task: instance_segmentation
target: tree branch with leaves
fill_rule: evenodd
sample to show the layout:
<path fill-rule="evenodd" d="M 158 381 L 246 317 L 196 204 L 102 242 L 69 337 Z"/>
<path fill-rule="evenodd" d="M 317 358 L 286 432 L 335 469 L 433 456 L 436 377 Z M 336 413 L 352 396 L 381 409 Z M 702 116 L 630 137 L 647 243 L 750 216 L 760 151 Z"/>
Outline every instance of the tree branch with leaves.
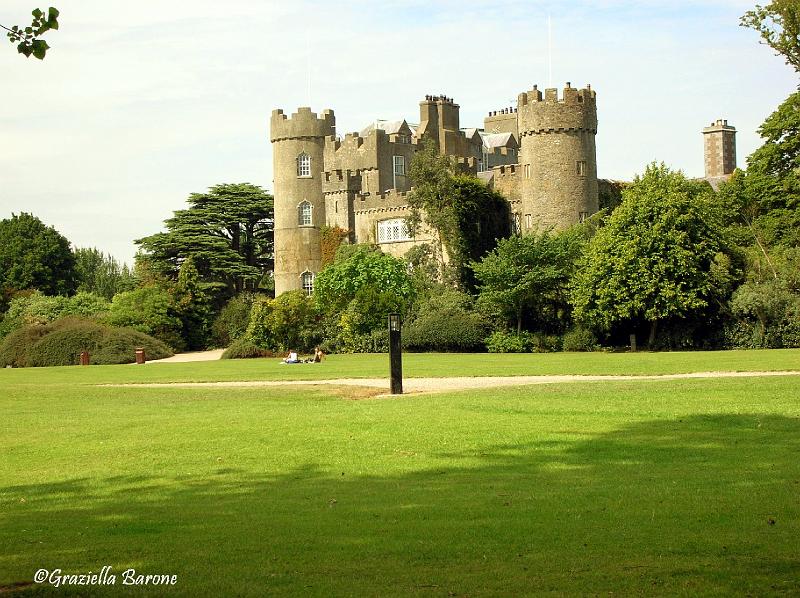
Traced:
<path fill-rule="evenodd" d="M 50 47 L 42 37 L 48 30 L 59 30 L 58 17 L 60 13 L 55 7 L 49 7 L 46 13 L 38 8 L 32 11 L 33 18 L 30 26 L 23 27 L 15 25 L 10 28 L 0 24 L 0 28 L 7 30 L 7 36 L 11 43 L 17 44 L 17 51 L 27 57 L 33 56 L 43 61 L 47 51 Z"/>

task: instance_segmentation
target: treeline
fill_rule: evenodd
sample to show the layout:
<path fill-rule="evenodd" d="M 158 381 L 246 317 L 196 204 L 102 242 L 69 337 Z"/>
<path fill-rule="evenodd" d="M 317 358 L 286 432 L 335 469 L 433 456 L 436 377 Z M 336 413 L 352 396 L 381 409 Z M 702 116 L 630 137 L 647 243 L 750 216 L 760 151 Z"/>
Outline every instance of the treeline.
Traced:
<path fill-rule="evenodd" d="M 173 351 L 204 349 L 212 343 L 211 326 L 221 307 L 239 291 L 258 288 L 263 278 L 271 282 L 272 254 L 272 196 L 252 184 L 218 185 L 204 194 L 192 194 L 188 209 L 177 212 L 167 223 L 167 231 L 138 241 L 141 247 L 134 270 L 94 248 L 71 248 L 69 240 L 31 214 L 14 215 L 0 222 L 0 366 L 61 365 L 76 363 L 81 350 L 92 350 L 92 363 L 120 363 L 133 361 L 135 347 L 145 346 L 151 359 L 171 355 Z"/>

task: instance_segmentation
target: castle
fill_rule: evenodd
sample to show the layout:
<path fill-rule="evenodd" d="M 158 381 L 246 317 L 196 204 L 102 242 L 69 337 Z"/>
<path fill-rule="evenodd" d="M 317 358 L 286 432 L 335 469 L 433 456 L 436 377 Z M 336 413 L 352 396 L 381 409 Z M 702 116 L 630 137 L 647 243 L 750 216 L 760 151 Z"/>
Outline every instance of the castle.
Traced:
<path fill-rule="evenodd" d="M 599 210 L 595 139 L 597 128 L 596 92 L 589 86 L 580 90 L 567 83 L 560 95 L 557 89 L 533 89 L 518 95 L 517 105 L 488 113 L 482 129 L 460 127 L 459 106 L 449 97 L 428 95 L 419 105 L 419 124 L 404 121 L 376 121 L 360 131 L 337 138 L 334 113 L 325 109 L 320 116 L 303 106 L 289 118 L 279 108 L 272 112 L 270 137 L 273 145 L 275 216 L 275 295 L 300 288 L 311 294 L 315 276 L 321 268 L 320 227 L 329 226 L 348 230 L 350 243 L 377 243 L 383 251 L 401 257 L 414 245 L 431 240 L 424 230 L 412 237 L 404 222 L 408 214 L 407 195 L 412 186 L 407 172 L 412 158 L 422 142 L 429 139 L 441 154 L 451 156 L 462 171 L 475 175 L 509 200 L 513 233 L 525 234 L 544 227 L 564 228 L 583 220 Z M 734 129 L 719 121 L 706 130 L 706 177 L 725 177 L 735 165 Z M 709 151 L 724 157 L 708 159 Z"/>

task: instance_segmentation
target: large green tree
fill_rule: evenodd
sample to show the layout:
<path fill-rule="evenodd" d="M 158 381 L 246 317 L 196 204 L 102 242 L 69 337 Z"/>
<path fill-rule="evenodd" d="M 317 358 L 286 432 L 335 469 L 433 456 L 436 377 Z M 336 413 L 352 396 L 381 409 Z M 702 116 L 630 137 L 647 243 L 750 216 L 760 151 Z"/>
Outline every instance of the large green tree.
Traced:
<path fill-rule="evenodd" d="M 623 201 L 589 243 L 573 282 L 572 299 L 575 320 L 606 331 L 618 323 L 643 321 L 650 324 L 649 346 L 653 346 L 658 323 L 673 318 L 684 318 L 701 313 L 716 303 L 719 293 L 725 291 L 728 277 L 721 211 L 708 184 L 687 180 L 681 172 L 673 172 L 664 165 L 653 164 L 623 192 Z"/>
<path fill-rule="evenodd" d="M 483 310 L 502 316 L 520 332 L 525 319 L 535 324 L 544 325 L 561 322 L 566 319 L 568 283 L 574 269 L 575 262 L 580 255 L 583 242 L 581 231 L 578 228 L 560 233 L 548 231 L 524 236 L 515 236 L 499 241 L 497 247 L 479 262 L 473 263 L 472 267 L 478 282 L 479 294 L 478 304 Z"/>
<path fill-rule="evenodd" d="M 408 273 L 405 262 L 368 245 L 340 247 L 337 260 L 322 270 L 316 277 L 314 283 L 314 300 L 321 310 L 328 314 L 340 313 L 347 309 L 348 305 L 360 295 L 364 298 L 366 293 L 391 296 L 403 301 L 411 299 L 414 292 L 412 280 Z"/>
<path fill-rule="evenodd" d="M 148 262 L 149 267 L 175 280 L 183 262 L 191 255 L 202 282 L 217 295 L 229 296 L 240 291 L 257 288 L 260 282 L 273 268 L 273 237 L 274 207 L 273 196 L 259 187 L 248 183 L 215 185 L 206 193 L 194 193 L 188 198 L 189 208 L 175 212 L 173 217 L 165 221 L 167 231 L 136 240 L 142 251 L 136 260 Z"/>
<path fill-rule="evenodd" d="M 76 288 L 75 258 L 71 250 L 69 241 L 52 227 L 48 227 L 37 217 L 24 212 L 0 221 L 0 286 L 13 289 L 37 289 L 48 295 L 71 295 Z"/>

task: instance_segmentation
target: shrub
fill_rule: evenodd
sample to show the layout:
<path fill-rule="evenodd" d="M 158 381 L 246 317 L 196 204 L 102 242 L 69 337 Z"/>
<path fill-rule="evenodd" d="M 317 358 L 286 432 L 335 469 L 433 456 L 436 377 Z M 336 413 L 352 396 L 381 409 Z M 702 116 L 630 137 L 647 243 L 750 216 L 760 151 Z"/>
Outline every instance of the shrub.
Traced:
<path fill-rule="evenodd" d="M 12 365 L 16 367 L 74 365 L 78 363 L 81 351 L 90 351 L 92 364 L 107 364 L 130 363 L 135 362 L 135 349 L 143 346 L 149 359 L 158 359 L 170 356 L 171 352 L 167 346 L 152 337 L 131 329 L 117 329 L 88 319 L 71 317 L 58 320 L 49 325 L 41 326 L 27 326 L 16 331 L 9 335 L 0 346 L 0 366 Z"/>
<path fill-rule="evenodd" d="M 118 294 L 114 296 L 106 321 L 113 326 L 122 327 L 129 327 L 154 337 L 176 350 L 182 350 L 185 345 L 180 333 L 182 326 L 181 320 L 175 315 L 170 294 L 165 290 L 156 286 L 149 286 Z"/>
<path fill-rule="evenodd" d="M 300 352 L 309 352 L 321 341 L 320 320 L 318 312 L 312 300 L 301 291 L 291 291 L 283 294 L 273 300 L 259 299 L 254 302 L 246 337 L 258 346 L 279 352 L 294 349 Z"/>
<path fill-rule="evenodd" d="M 72 325 L 64 326 L 45 335 L 32 346 L 28 354 L 28 365 L 35 367 L 74 365 L 80 363 L 80 352 L 85 351 L 94 352 L 100 344 L 107 331 L 107 327 L 93 322 L 83 322 Z"/>
<path fill-rule="evenodd" d="M 487 348 L 490 353 L 521 353 L 534 352 L 538 353 L 547 352 L 553 352 L 561 349 L 561 340 L 558 336 L 545 334 L 540 332 L 534 333 L 523 331 L 519 333 L 498 331 L 494 333 L 485 340 Z"/>
<path fill-rule="evenodd" d="M 467 294 L 445 287 L 433 288 L 430 295 L 415 306 L 413 316 L 403 330 L 403 346 L 410 350 L 423 351 L 459 351 L 463 352 L 482 351 L 485 347 L 484 338 L 487 332 L 487 326 L 483 317 L 472 310 L 472 298 Z"/>
<path fill-rule="evenodd" d="M 222 309 L 212 325 L 212 343 L 219 347 L 227 347 L 244 336 L 249 325 L 252 306 L 256 296 L 251 293 L 243 293 L 232 298 Z"/>
<path fill-rule="evenodd" d="M 576 326 L 564 334 L 562 341 L 563 350 L 571 352 L 592 351 L 596 350 L 598 343 L 594 334 L 589 330 L 580 326 Z"/>
<path fill-rule="evenodd" d="M 88 317 L 100 315 L 107 312 L 111 304 L 103 298 L 91 293 L 81 292 L 70 298 L 59 296 L 46 296 L 37 290 L 30 293 L 18 294 L 12 299 L 9 309 L 0 326 L 0 338 L 14 330 L 29 325 L 44 325 L 66 316 L 79 316 Z"/>
<path fill-rule="evenodd" d="M 221 359 L 240 359 L 251 358 L 272 357 L 276 354 L 269 350 L 261 348 L 252 341 L 246 338 L 240 338 L 232 343 L 223 353 Z"/>
<path fill-rule="evenodd" d="M 148 335 L 129 328 L 110 328 L 90 357 L 91 363 L 101 365 L 131 363 L 135 361 L 135 350 L 140 347 L 144 349 L 147 360 L 161 359 L 172 356 L 172 352 L 166 344 Z"/>
<path fill-rule="evenodd" d="M 0 345 L 0 367 L 24 367 L 28 366 L 28 355 L 31 348 L 43 336 L 49 332 L 48 328 L 44 326 L 24 326 L 13 331 L 5 337 Z"/>

